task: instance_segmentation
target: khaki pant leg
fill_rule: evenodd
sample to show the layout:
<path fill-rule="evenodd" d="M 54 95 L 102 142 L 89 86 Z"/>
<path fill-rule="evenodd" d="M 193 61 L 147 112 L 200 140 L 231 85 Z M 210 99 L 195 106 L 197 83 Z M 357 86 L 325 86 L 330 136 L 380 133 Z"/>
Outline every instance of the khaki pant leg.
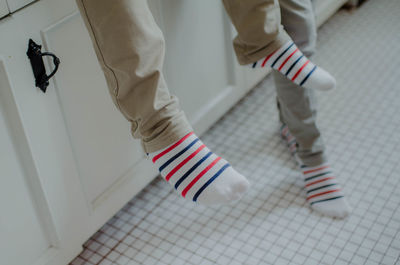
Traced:
<path fill-rule="evenodd" d="M 239 63 L 243 65 L 252 63 L 268 55 L 280 47 L 290 39 L 281 24 L 280 10 L 278 0 L 223 0 L 223 3 L 230 18 L 238 33 L 233 42 L 234 49 Z"/>
<path fill-rule="evenodd" d="M 77 5 L 88 31 L 99 62 L 104 73 L 110 93 L 115 104 L 127 120 L 131 122 L 132 134 L 134 138 L 141 139 L 143 148 L 147 152 L 153 152 L 163 148 L 176 141 L 192 130 L 179 106 L 178 99 L 174 96 L 170 95 L 161 72 L 164 58 L 164 41 L 162 33 L 156 24 L 145 0 L 76 0 Z"/>

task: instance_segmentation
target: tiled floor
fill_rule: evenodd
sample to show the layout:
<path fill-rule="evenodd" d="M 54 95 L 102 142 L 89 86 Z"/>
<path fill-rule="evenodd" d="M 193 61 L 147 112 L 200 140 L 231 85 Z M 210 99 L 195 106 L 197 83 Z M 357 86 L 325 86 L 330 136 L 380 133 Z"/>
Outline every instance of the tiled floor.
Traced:
<path fill-rule="evenodd" d="M 268 78 L 248 95 L 201 139 L 218 153 L 225 157 L 253 183 L 252 188 L 240 202 L 234 205 L 212 208 L 197 206 L 178 197 L 170 187 L 159 178 L 133 199 L 85 244 L 85 250 L 73 261 L 72 265 L 89 264 L 143 264 L 147 265 L 156 264 L 247 264 L 400 264 L 400 153 L 400 80 L 400 2 L 396 0 L 368 1 L 354 12 L 341 11 L 319 30 L 319 53 L 314 59 L 338 78 L 338 88 L 335 92 L 319 93 L 319 123 L 323 132 L 329 156 L 353 208 L 352 216 L 344 220 L 330 219 L 311 212 L 304 198 L 302 183 L 293 160 L 277 133 L 278 124 L 272 79 Z"/>

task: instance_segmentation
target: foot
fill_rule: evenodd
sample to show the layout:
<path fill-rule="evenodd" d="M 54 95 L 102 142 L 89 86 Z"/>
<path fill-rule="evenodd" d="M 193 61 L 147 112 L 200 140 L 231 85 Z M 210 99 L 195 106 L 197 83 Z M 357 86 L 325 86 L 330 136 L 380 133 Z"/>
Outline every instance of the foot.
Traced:
<path fill-rule="evenodd" d="M 252 64 L 252 68 L 269 66 L 283 74 L 290 80 L 296 84 L 305 87 L 320 90 L 328 90 L 333 89 L 336 85 L 336 80 L 328 72 L 312 63 L 297 47 L 291 39 L 281 47 L 264 58 L 257 61 Z"/>
<path fill-rule="evenodd" d="M 326 163 L 315 167 L 301 166 L 301 170 L 303 175 L 307 196 L 307 200 L 313 210 L 325 215 L 333 217 L 344 218 L 350 213 L 351 209 L 346 200 L 340 186 L 337 181 L 330 166 Z"/>
<path fill-rule="evenodd" d="M 192 132 L 186 135 L 181 139 L 160 151 L 150 153 L 149 156 L 154 164 L 158 167 L 162 177 L 169 183 L 185 198 L 204 205 L 225 204 L 240 199 L 249 187 L 249 183 L 246 178 L 232 168 L 229 163 L 209 150 L 195 134 Z"/>
<path fill-rule="evenodd" d="M 297 150 L 297 143 L 295 137 L 290 132 L 286 124 L 282 124 L 280 130 L 281 137 L 285 140 L 292 155 L 295 156 L 296 160 L 300 166 L 305 184 L 305 188 L 307 195 L 307 199 L 312 209 L 322 214 L 333 217 L 344 218 L 349 214 L 351 210 L 336 179 L 333 175 L 333 171 L 327 163 L 316 167 L 308 167 L 303 164 L 296 154 Z"/>

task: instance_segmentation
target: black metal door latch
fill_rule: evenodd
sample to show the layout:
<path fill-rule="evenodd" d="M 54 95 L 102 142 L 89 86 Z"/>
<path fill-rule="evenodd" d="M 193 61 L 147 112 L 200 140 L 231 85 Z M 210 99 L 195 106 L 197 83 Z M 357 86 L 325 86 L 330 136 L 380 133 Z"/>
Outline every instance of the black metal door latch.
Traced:
<path fill-rule="evenodd" d="M 30 60 L 33 72 L 35 79 L 35 86 L 41 89 L 45 94 L 48 84 L 49 86 L 49 79 L 57 72 L 60 62 L 59 58 L 52 53 L 48 52 L 41 52 L 41 45 L 36 44 L 32 39 L 29 39 L 28 49 L 27 51 L 27 55 Z M 50 74 L 51 75 L 46 75 L 46 71 L 42 57 L 45 56 L 49 56 L 53 57 L 54 69 Z"/>

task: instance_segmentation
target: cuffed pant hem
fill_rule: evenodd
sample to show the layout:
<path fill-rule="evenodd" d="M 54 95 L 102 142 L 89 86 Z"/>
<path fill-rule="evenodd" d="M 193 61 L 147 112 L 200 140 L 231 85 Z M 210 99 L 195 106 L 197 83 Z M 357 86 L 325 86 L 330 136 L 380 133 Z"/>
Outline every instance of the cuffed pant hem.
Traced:
<path fill-rule="evenodd" d="M 168 146 L 176 142 L 189 133 L 193 131 L 193 129 L 186 119 L 187 118 L 183 117 L 173 125 L 170 125 L 167 127 L 165 132 L 150 141 L 146 141 L 142 139 L 141 143 L 143 148 L 146 153 L 151 153 L 163 149 Z"/>
<path fill-rule="evenodd" d="M 320 153 L 310 155 L 310 154 L 307 155 L 302 157 L 299 153 L 298 156 L 302 163 L 303 164 L 309 167 L 319 166 L 320 165 L 326 162 L 327 162 L 327 160 L 325 154 L 322 152 L 318 152 Z"/>
<path fill-rule="evenodd" d="M 240 48 L 239 47 L 235 47 L 235 51 L 238 61 L 240 65 L 244 65 L 251 64 L 267 56 L 275 51 L 281 47 L 288 41 L 291 39 L 284 29 L 282 29 L 277 36 L 274 41 L 270 43 L 256 52 L 249 54 L 248 54 Z"/>

